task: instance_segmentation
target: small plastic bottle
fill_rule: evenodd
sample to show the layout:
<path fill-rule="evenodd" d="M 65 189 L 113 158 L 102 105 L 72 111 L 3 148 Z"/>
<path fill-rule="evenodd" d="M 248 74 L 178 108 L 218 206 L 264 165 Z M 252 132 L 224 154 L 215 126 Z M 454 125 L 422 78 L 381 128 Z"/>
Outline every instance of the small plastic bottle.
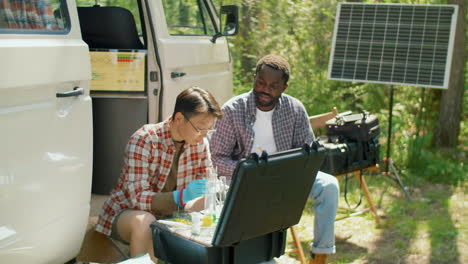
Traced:
<path fill-rule="evenodd" d="M 202 216 L 201 214 L 197 212 L 192 212 L 194 213 L 191 213 L 192 222 L 192 226 L 191 233 L 193 236 L 199 236 L 201 232 L 201 220 Z"/>

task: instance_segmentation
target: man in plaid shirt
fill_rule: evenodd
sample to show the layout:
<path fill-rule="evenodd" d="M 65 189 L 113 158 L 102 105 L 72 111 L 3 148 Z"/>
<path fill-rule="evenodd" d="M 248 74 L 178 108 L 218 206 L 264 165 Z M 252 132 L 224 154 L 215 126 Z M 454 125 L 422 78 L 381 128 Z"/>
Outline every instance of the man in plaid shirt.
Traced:
<path fill-rule="evenodd" d="M 212 168 L 209 149 L 206 138 L 214 126 L 216 119 L 222 117 L 222 113 L 218 104 L 210 93 L 197 87 L 193 87 L 183 91 L 178 95 L 172 117 L 161 123 L 145 125 L 134 133 L 131 137 L 126 148 L 123 167 L 117 184 L 104 204 L 95 230 L 130 245 L 130 255 L 134 257 L 142 254 L 149 253 L 153 261 L 158 262 L 154 256 L 150 224 L 158 218 L 169 216 L 179 208 L 191 211 L 201 211 L 204 206 L 203 196 L 205 192 L 206 176 L 207 169 Z"/>
<path fill-rule="evenodd" d="M 222 107 L 224 118 L 216 123 L 216 131 L 210 139 L 210 145 L 213 163 L 220 175 L 231 177 L 239 159 L 243 158 L 254 152 L 261 153 L 264 149 L 268 154 L 300 147 L 305 143 L 311 143 L 314 139 L 314 135 L 310 126 L 307 113 L 302 103 L 298 100 L 283 93 L 288 86 L 287 82 L 289 78 L 290 67 L 288 62 L 280 56 L 268 55 L 263 58 L 257 63 L 254 87 L 251 91 L 233 98 Z M 336 178 L 319 171 L 310 194 L 311 198 L 315 200 L 314 208 L 315 212 L 314 239 L 311 248 L 314 259 L 312 263 L 325 263 L 328 255 L 335 253 L 334 224 L 338 202 L 339 188 Z"/>

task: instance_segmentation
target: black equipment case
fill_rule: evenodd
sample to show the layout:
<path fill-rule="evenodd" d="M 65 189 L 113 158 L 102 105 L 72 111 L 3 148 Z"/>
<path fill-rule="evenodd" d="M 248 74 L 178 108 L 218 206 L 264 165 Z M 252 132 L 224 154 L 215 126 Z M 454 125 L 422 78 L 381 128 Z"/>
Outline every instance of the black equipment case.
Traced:
<path fill-rule="evenodd" d="M 344 143 L 334 143 L 328 142 L 328 138 L 321 138 L 320 143 L 328 150 L 324 161 L 320 169 L 322 171 L 334 175 L 340 174 L 373 166 L 379 162 L 379 153 L 380 145 L 377 138 L 374 138 L 363 142 L 351 141 Z"/>
<path fill-rule="evenodd" d="M 379 161 L 379 153 L 380 145 L 378 139 L 380 132 L 380 128 L 378 119 L 376 115 L 371 115 L 366 112 L 358 114 L 351 114 L 351 112 L 345 112 L 331 119 L 326 122 L 326 137 L 320 139 L 320 143 L 327 149 L 327 154 L 320 170 L 335 175 L 369 167 L 376 165 Z"/>
<path fill-rule="evenodd" d="M 378 136 L 380 133 L 380 128 L 378 119 L 376 115 L 370 115 L 366 112 L 362 112 L 364 113 L 345 115 L 341 114 L 331 119 L 326 122 L 326 134 L 329 138 L 338 137 L 340 142 L 349 141 L 367 141 Z"/>
<path fill-rule="evenodd" d="M 315 142 L 311 146 L 307 145 L 301 148 L 269 155 L 264 151 L 260 158 L 257 154 L 252 154 L 247 158 L 239 161 L 235 170 L 225 203 L 215 230 L 211 243 L 204 243 L 191 236 L 186 236 L 173 232 L 163 223 L 156 221 L 151 224 L 155 256 L 172 264 L 206 264 L 244 264 L 265 262 L 284 254 L 286 238 L 286 229 L 298 223 L 319 168 L 324 158 L 325 150 Z"/>

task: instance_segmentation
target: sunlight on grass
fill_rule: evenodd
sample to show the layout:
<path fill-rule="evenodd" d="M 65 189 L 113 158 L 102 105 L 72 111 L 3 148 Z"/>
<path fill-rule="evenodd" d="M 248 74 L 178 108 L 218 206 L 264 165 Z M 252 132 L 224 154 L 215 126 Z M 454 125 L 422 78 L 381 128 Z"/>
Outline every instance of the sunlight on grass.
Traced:
<path fill-rule="evenodd" d="M 468 182 L 455 188 L 454 189 L 454 194 L 450 200 L 450 210 L 452 213 L 452 219 L 454 226 L 458 231 L 458 235 L 456 244 L 458 249 L 461 254 L 460 259 L 460 263 L 468 263 Z"/>
<path fill-rule="evenodd" d="M 357 264 L 374 264 L 409 263 L 423 264 L 436 263 L 457 264 L 468 263 L 468 183 L 456 187 L 417 180 L 417 185 L 410 186 L 412 201 L 408 201 L 399 187 L 384 177 L 367 177 L 371 196 L 378 208 L 381 224 L 376 226 L 374 219 L 369 212 L 361 215 L 345 218 L 335 223 L 337 253 L 329 257 L 329 263 L 336 264 L 352 263 Z M 309 246 L 313 237 L 313 202 L 308 202 L 296 230 L 301 241 L 307 260 L 309 259 Z M 360 197 L 358 185 L 350 181 L 348 185 L 348 198 L 352 208 L 356 205 Z M 289 256 L 282 256 L 277 262 L 284 264 L 295 264 L 300 262 L 294 253 Z M 344 203 L 343 193 L 340 196 L 339 217 L 353 211 Z M 288 232 L 287 248 L 294 248 L 292 238 Z M 355 210 L 361 210 L 367 208 L 367 201 L 363 198 L 362 204 Z M 343 181 L 339 181 L 343 192 Z"/>
<path fill-rule="evenodd" d="M 411 242 L 406 259 L 407 263 L 413 263 L 417 260 L 421 264 L 429 263 L 429 259 L 427 256 L 428 252 L 431 252 L 431 247 L 429 237 L 429 227 L 426 222 L 422 222 L 417 226 L 417 230 L 415 231 L 415 235 Z"/>

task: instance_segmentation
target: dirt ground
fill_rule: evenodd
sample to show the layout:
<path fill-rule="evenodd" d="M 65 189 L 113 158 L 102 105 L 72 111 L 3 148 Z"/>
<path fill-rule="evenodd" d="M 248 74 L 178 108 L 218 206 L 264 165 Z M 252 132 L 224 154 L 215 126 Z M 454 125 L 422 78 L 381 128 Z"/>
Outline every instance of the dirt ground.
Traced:
<path fill-rule="evenodd" d="M 411 201 L 407 200 L 402 190 L 393 182 L 376 178 L 369 177 L 367 181 L 372 199 L 377 208 L 380 222 L 378 225 L 370 212 L 348 217 L 349 213 L 365 210 L 368 206 L 364 196 L 360 206 L 354 211 L 350 210 L 343 197 L 344 184 L 340 179 L 341 193 L 337 219 L 342 219 L 335 222 L 336 254 L 330 256 L 329 263 L 336 264 L 352 263 L 359 264 L 461 264 L 468 263 L 468 182 L 457 187 L 429 183 L 417 184 L 418 187 L 407 187 L 411 197 Z M 295 228 L 308 262 L 309 258 L 309 246 L 313 237 L 313 223 L 314 219 L 312 202 L 307 202 L 303 215 L 299 223 Z M 359 189 L 351 182 L 348 188 L 350 205 L 354 207 L 359 199 L 360 195 Z M 93 195 L 91 215 L 95 218 L 106 196 Z M 286 254 L 275 261 L 280 264 L 295 264 L 299 263 L 296 253 Z M 292 237 L 288 231 L 287 249 L 295 249 Z"/>
<path fill-rule="evenodd" d="M 397 264 L 401 263 L 416 264 L 457 264 L 468 263 L 468 183 L 458 187 L 427 183 L 417 188 L 408 188 L 411 195 L 411 201 L 407 200 L 402 191 L 391 182 L 367 180 L 373 201 L 377 205 L 380 224 L 376 224 L 370 212 L 359 215 L 345 218 L 335 222 L 336 244 L 337 253 L 329 258 L 329 263 L 384 264 Z M 308 250 L 313 234 L 313 214 L 312 205 L 308 204 L 299 224 L 296 228 L 307 258 L 309 258 Z M 283 256 L 276 261 L 281 264 L 290 263 L 300 263 L 295 253 Z M 348 208 L 341 194 L 339 212 L 337 218 L 345 217 Z M 288 235 L 288 243 L 287 248 L 294 248 L 291 235 Z M 362 205 L 356 210 L 366 209 L 367 204 L 363 197 Z"/>

